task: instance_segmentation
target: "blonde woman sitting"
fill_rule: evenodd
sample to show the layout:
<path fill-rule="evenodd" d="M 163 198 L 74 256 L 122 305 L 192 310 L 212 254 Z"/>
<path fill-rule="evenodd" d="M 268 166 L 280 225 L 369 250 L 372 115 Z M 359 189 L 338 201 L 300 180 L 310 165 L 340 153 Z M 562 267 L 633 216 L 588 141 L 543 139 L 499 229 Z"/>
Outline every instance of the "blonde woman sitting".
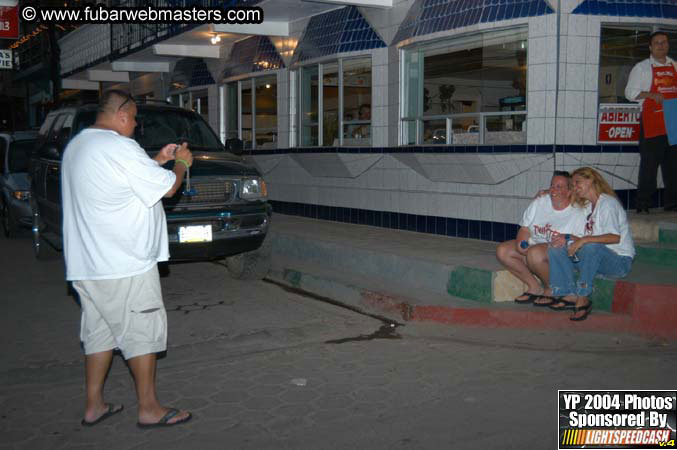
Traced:
<path fill-rule="evenodd" d="M 583 237 L 571 236 L 573 242 L 566 246 L 558 247 L 552 246 L 548 248 L 550 286 L 555 297 L 561 297 L 558 309 L 573 308 L 574 312 L 570 319 L 576 321 L 585 320 L 593 307 L 589 298 L 593 289 L 593 280 L 597 274 L 615 278 L 625 277 L 630 271 L 635 253 L 634 245 L 625 211 L 618 200 L 613 190 L 602 176 L 594 168 L 582 167 L 573 172 L 574 193 L 586 202 L 588 213 Z M 573 269 L 578 268 L 579 276 L 576 282 Z"/>

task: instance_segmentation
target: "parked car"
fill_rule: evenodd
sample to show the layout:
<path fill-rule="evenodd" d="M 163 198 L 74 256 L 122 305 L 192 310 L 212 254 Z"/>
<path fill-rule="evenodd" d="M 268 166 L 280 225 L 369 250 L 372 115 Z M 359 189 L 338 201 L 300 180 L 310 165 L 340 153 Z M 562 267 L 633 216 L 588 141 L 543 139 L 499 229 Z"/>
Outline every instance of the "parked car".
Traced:
<path fill-rule="evenodd" d="M 28 177 L 28 167 L 30 152 L 35 143 L 36 132 L 28 131 L 8 133 L 0 133 L 0 208 L 2 216 L 2 226 L 5 237 L 13 237 L 21 227 L 30 227 L 32 222 L 30 204 L 29 206 L 30 187 Z"/>
<path fill-rule="evenodd" d="M 270 223 L 272 209 L 267 201 L 265 183 L 257 169 L 247 163 L 241 156 L 227 151 L 204 119 L 194 112 L 166 104 L 138 104 L 137 121 L 134 138 L 152 157 L 167 143 L 187 142 L 194 156 L 194 163 L 190 170 L 191 192 L 186 192 L 185 183 L 173 197 L 163 199 L 167 219 L 171 261 L 226 258 L 227 265 L 232 275 L 238 278 L 262 278 L 268 272 L 270 255 L 269 246 L 263 245 Z M 60 251 L 62 245 L 61 237 L 62 217 L 60 175 L 61 158 L 68 141 L 81 130 L 93 124 L 96 117 L 96 104 L 62 109 L 49 113 L 40 129 L 30 168 L 33 247 L 38 258 L 50 249 L 44 247 L 44 240 Z M 171 169 L 172 161 L 164 167 Z"/>

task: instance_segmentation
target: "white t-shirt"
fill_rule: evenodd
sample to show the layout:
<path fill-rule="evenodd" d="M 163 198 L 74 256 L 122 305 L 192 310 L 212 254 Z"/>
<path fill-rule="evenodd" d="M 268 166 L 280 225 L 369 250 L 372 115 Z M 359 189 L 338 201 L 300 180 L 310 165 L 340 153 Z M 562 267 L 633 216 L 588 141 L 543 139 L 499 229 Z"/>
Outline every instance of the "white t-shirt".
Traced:
<path fill-rule="evenodd" d="M 529 244 L 533 244 L 548 243 L 551 239 L 552 233 L 557 232 L 563 234 L 567 234 L 582 235 L 585 225 L 585 220 L 586 216 L 585 209 L 571 205 L 560 211 L 554 209 L 549 195 L 544 195 L 535 199 L 524 212 L 520 226 L 528 228 L 530 232 Z"/>
<path fill-rule="evenodd" d="M 605 194 L 601 194 L 596 204 L 594 211 L 590 214 L 585 226 L 585 235 L 597 236 L 607 234 L 615 234 L 620 236 L 620 242 L 617 244 L 607 244 L 607 247 L 619 255 L 624 256 L 635 257 L 635 252 L 634 243 L 629 226 L 626 213 L 618 200 L 610 195 Z"/>
<path fill-rule="evenodd" d="M 111 130 L 88 128 L 80 132 L 66 147 L 62 163 L 62 193 L 64 250 L 68 280 L 118 279 L 144 273 L 159 261 L 166 261 L 169 257 L 166 219 L 161 199 L 173 185 L 176 178 L 174 172 L 163 169 L 132 139 L 122 136 Z"/>
<path fill-rule="evenodd" d="M 628 80 L 625 90 L 625 96 L 628 100 L 638 102 L 642 106 L 644 102 L 644 99 L 637 99 L 637 96 L 642 92 L 650 92 L 653 75 L 652 66 L 661 67 L 673 65 L 677 71 L 677 65 L 675 65 L 675 61 L 669 57 L 666 57 L 666 63 L 662 64 L 660 63 L 650 56 L 650 57 L 636 64 L 631 71 Z"/>

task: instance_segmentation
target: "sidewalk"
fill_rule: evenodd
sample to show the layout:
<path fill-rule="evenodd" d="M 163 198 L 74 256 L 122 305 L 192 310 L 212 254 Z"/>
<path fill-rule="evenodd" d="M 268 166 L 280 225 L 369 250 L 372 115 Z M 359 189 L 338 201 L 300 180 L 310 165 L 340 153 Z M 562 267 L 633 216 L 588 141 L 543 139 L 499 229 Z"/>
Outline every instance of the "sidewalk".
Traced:
<path fill-rule="evenodd" d="M 268 278 L 278 282 L 398 321 L 431 321 L 441 323 L 480 326 L 546 329 L 569 329 L 573 327 L 593 331 L 624 332 L 677 340 L 677 329 L 672 325 L 677 316 L 677 213 L 655 212 L 648 216 L 629 215 L 637 245 L 637 253 L 631 274 L 624 280 L 596 279 L 593 297 L 594 312 L 586 321 L 573 324 L 566 313 L 516 304 L 511 300 L 525 290 L 525 286 L 498 263 L 494 255 L 497 243 L 311 219 L 275 214 L 271 234 L 273 246 L 273 268 Z"/>

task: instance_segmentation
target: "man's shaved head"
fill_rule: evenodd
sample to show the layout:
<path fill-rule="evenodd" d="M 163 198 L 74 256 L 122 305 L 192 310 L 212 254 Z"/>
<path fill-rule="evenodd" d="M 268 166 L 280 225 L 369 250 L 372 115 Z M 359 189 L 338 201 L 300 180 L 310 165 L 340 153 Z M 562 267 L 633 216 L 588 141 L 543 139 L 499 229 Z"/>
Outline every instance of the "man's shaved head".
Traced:
<path fill-rule="evenodd" d="M 113 130 L 123 136 L 129 137 L 133 136 L 136 125 L 137 106 L 132 96 L 127 92 L 120 90 L 113 89 L 105 92 L 100 99 L 95 127 Z"/>
<path fill-rule="evenodd" d="M 114 114 L 121 110 L 129 108 L 136 103 L 130 94 L 124 91 L 116 89 L 112 89 L 103 93 L 99 103 L 98 110 L 99 114 Z"/>

